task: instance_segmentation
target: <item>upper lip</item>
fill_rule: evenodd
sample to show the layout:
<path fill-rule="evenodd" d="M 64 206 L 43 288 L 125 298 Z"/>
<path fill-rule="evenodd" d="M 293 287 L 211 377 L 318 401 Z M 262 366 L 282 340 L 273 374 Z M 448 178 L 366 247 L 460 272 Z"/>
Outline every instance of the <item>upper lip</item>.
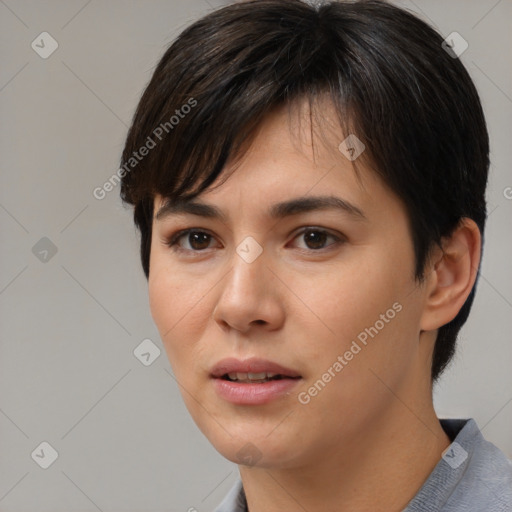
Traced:
<path fill-rule="evenodd" d="M 244 360 L 239 360 L 235 358 L 226 358 L 216 363 L 211 370 L 211 376 L 218 378 L 230 373 L 264 373 L 262 372 L 277 374 L 287 377 L 295 378 L 301 376 L 298 372 L 274 362 L 259 358 L 251 358 Z"/>

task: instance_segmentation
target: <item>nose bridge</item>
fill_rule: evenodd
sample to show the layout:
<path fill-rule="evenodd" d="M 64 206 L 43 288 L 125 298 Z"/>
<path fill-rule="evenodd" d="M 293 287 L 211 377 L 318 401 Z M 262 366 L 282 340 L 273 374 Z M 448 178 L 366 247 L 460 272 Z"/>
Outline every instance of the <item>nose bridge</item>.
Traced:
<path fill-rule="evenodd" d="M 268 261 L 261 245 L 251 237 L 246 237 L 236 248 L 231 259 L 231 271 L 225 276 L 214 314 L 216 321 L 229 325 L 237 330 L 244 331 L 248 329 L 251 323 L 260 323 L 270 324 L 275 322 L 280 306 L 276 303 L 274 291 L 271 287 L 272 274 L 267 267 Z"/>
<path fill-rule="evenodd" d="M 237 246 L 231 260 L 232 270 L 227 277 L 224 292 L 235 300 L 244 299 L 243 302 L 248 305 L 253 301 L 262 299 L 261 294 L 265 292 L 265 284 L 269 271 L 266 267 L 266 256 L 263 252 L 263 248 L 253 237 L 247 237 Z"/>

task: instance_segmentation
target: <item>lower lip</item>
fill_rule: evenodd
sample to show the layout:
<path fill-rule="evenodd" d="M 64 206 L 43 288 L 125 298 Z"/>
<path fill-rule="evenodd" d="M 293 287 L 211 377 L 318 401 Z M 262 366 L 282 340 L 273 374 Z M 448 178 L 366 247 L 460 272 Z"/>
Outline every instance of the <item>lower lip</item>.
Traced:
<path fill-rule="evenodd" d="M 218 394 L 224 399 L 236 405 L 260 405 L 265 404 L 284 396 L 289 393 L 298 383 L 302 379 L 296 379 L 286 378 L 277 380 L 273 380 L 262 383 L 243 383 L 235 382 L 219 378 L 214 378 L 213 383 Z"/>

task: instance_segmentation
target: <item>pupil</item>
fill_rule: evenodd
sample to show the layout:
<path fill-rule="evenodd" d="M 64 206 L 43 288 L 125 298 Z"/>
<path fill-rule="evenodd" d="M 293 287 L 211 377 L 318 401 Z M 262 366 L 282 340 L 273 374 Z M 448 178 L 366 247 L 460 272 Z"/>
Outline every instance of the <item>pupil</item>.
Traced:
<path fill-rule="evenodd" d="M 313 248 L 320 248 L 324 245 L 326 236 L 328 236 L 326 234 L 318 231 L 310 231 L 305 233 L 306 241 L 309 247 L 309 245 L 313 244 Z M 318 244 L 318 238 L 320 238 L 320 243 Z M 316 243 L 317 245 L 315 245 L 315 241 Z"/>
<path fill-rule="evenodd" d="M 205 233 L 191 233 L 189 236 L 189 241 L 194 249 L 199 249 L 197 250 L 203 249 L 208 247 L 208 239 L 209 235 Z M 201 237 L 203 240 L 203 242 L 207 242 L 205 246 L 200 246 L 201 244 Z"/>

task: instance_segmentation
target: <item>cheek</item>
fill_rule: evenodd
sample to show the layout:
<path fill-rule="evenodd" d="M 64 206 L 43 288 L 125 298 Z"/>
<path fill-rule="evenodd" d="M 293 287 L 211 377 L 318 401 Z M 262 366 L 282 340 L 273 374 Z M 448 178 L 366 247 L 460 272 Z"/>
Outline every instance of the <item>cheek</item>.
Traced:
<path fill-rule="evenodd" d="M 310 275 L 294 276 L 294 290 L 306 307 L 308 316 L 315 319 L 322 330 L 335 341 L 343 343 L 354 338 L 366 328 L 373 326 L 386 311 L 392 308 L 393 304 L 400 300 L 406 287 L 404 277 L 394 275 L 386 270 L 385 262 L 381 259 L 375 262 L 369 258 L 333 267 L 332 272 L 324 272 L 315 277 Z"/>
<path fill-rule="evenodd" d="M 156 257 L 151 262 L 148 284 L 148 289 L 150 310 L 154 321 L 162 336 L 171 329 L 174 323 L 176 315 L 176 296 L 172 291 L 174 287 L 173 280 L 168 269 L 155 263 Z"/>
<path fill-rule="evenodd" d="M 378 257 L 368 251 L 367 256 L 335 267 L 331 272 L 316 276 L 306 275 L 295 280 L 294 290 L 308 308 L 304 316 L 304 312 L 296 317 L 301 318 L 302 332 L 310 333 L 304 341 L 304 359 L 314 362 L 314 378 L 318 378 L 337 361 L 338 356 L 342 356 L 347 362 L 342 371 L 336 374 L 345 377 L 335 379 L 352 392 L 361 384 L 361 378 L 375 380 L 368 368 L 372 368 L 377 372 L 399 374 L 402 367 L 409 363 L 415 349 L 415 338 L 419 311 L 410 292 L 415 286 L 409 274 L 413 260 L 409 261 L 409 254 L 397 250 L 395 255 L 389 254 L 384 257 L 382 251 L 375 251 Z M 312 343 L 312 338 L 318 342 Z"/>
<path fill-rule="evenodd" d="M 155 255 L 148 282 L 148 288 L 150 311 L 163 343 L 169 360 L 175 374 L 190 374 L 189 369 L 198 359 L 200 347 L 197 340 L 201 340 L 205 322 L 209 314 L 211 306 L 208 302 L 208 292 L 212 286 L 205 277 L 188 275 L 166 262 L 164 258 L 160 258 Z"/>
<path fill-rule="evenodd" d="M 180 324 L 186 323 L 189 315 L 193 309 L 194 301 L 194 297 L 189 288 L 183 286 L 182 279 L 179 275 L 172 271 L 169 265 L 162 264 L 156 257 L 155 262 L 151 267 L 148 283 L 148 289 L 150 310 L 155 324 L 158 329 L 162 340 L 171 360 L 171 364 L 174 355 L 177 336 L 176 335 L 180 328 Z"/>
<path fill-rule="evenodd" d="M 152 316 L 162 336 L 174 327 L 182 317 L 184 321 L 187 315 L 193 308 L 197 293 L 200 293 L 201 280 L 189 278 L 181 271 L 180 267 L 172 264 L 164 249 L 154 244 L 151 251 L 150 272 L 148 283 L 149 304 Z"/>

